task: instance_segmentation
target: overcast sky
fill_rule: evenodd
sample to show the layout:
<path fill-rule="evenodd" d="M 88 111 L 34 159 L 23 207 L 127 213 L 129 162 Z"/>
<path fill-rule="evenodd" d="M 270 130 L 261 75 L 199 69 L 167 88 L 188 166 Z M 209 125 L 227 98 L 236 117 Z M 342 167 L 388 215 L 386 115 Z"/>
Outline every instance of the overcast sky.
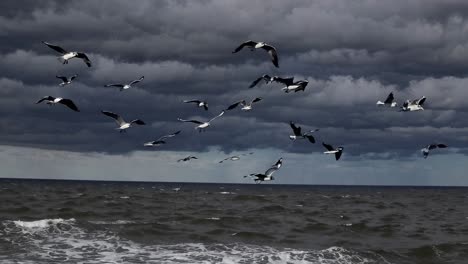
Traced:
<path fill-rule="evenodd" d="M 466 174 L 468 147 L 468 2 L 463 0 L 361 1 L 334 0 L 258 1 L 206 0 L 196 1 L 13 1 L 0 1 L 0 163 L 3 177 L 211 182 L 251 183 L 242 175 L 264 171 L 280 157 L 284 158 L 284 165 L 276 175 L 276 183 L 299 184 L 468 185 Z M 263 98 L 250 113 L 234 109 L 216 120 L 205 133 L 197 133 L 193 124 L 177 122 L 177 118 L 209 119 L 235 101 Z M 308 80 L 309 84 L 304 92 L 284 94 L 281 84 L 262 85 L 249 90 L 249 83 L 264 74 Z M 425 111 L 411 113 L 376 107 L 376 101 L 384 99 L 393 90 L 397 102 L 427 96 Z M 249 39 L 270 43 L 278 49 L 280 68 L 274 68 L 266 52 L 244 50 L 236 54 L 230 53 L 242 42 Z M 58 54 L 40 42 L 45 41 L 88 54 L 93 64 L 91 68 L 76 59 L 63 66 L 57 59 Z M 127 119 L 142 118 L 148 125 L 129 129 L 128 133 L 119 134 L 113 121 L 99 112 L 102 110 L 114 111 Z M 316 134 L 317 144 L 288 140 L 290 120 L 308 129 L 321 128 Z M 77 113 L 61 105 L 50 107 L 34 102 L 47 95 L 72 99 L 82 111 Z M 160 148 L 146 149 L 141 144 L 180 129 L 181 134 Z M 341 161 L 323 154 L 322 141 L 345 148 Z M 103 87 L 108 83 L 128 82 L 144 75 L 145 80 L 127 91 Z M 451 148 L 432 151 L 427 160 L 423 160 L 420 149 L 433 142 L 446 143 Z M 79 75 L 73 84 L 61 88 L 55 75 Z M 181 102 L 186 99 L 202 99 L 209 102 L 209 111 Z M 218 163 L 224 157 L 249 152 L 255 153 L 238 161 Z M 183 164 L 176 161 L 188 155 L 200 158 Z"/>

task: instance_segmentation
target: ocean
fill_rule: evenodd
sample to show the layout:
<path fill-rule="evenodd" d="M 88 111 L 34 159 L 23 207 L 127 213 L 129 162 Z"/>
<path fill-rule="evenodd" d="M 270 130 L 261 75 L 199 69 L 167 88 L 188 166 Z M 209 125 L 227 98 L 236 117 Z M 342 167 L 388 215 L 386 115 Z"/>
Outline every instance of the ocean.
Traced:
<path fill-rule="evenodd" d="M 0 180 L 0 263 L 239 263 L 321 263 L 325 264 L 364 263 L 457 263 L 468 264 L 468 188 L 408 187 L 386 187 L 306 186 L 258 184 L 138 183 L 74 181 L 11 180 Z"/>

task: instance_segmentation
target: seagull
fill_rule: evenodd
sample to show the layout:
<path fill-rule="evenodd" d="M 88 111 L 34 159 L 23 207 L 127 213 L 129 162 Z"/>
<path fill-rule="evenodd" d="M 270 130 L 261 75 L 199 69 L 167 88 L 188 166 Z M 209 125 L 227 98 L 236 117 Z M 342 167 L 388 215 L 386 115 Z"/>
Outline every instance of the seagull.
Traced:
<path fill-rule="evenodd" d="M 59 103 L 64 105 L 73 110 L 77 112 L 81 112 L 73 102 L 72 100 L 59 97 L 56 98 L 51 96 L 46 96 L 35 103 L 38 104 L 44 101 L 49 105 L 53 105 Z"/>
<path fill-rule="evenodd" d="M 91 62 L 85 53 L 72 51 L 74 52 L 69 52 L 58 46 L 42 41 L 42 43 L 43 43 L 52 49 L 62 54 L 62 56 L 58 57 L 59 61 L 60 61 L 64 64 L 68 64 L 68 60 L 72 59 L 73 58 L 77 58 L 82 59 L 85 64 L 89 67 L 91 67 Z"/>
<path fill-rule="evenodd" d="M 240 155 L 236 155 L 228 157 L 220 161 L 219 162 L 219 163 L 223 163 L 223 162 L 228 160 L 235 161 L 240 160 L 240 156 L 244 156 L 251 155 L 254 153 L 252 152 L 248 153 L 245 153 Z"/>
<path fill-rule="evenodd" d="M 250 84 L 249 88 L 252 88 L 258 85 L 260 81 L 264 80 L 266 83 L 267 84 L 271 83 L 273 80 L 274 79 L 270 76 L 266 74 L 264 74 L 264 75 L 260 77 L 255 80 Z"/>
<path fill-rule="evenodd" d="M 339 147 L 335 149 L 334 147 L 323 142 L 322 141 L 322 145 L 329 151 L 325 151 L 324 154 L 335 154 L 336 161 L 337 160 L 339 160 L 342 154 L 344 148 L 343 147 Z"/>
<path fill-rule="evenodd" d="M 141 82 L 144 78 L 144 76 L 142 76 L 138 79 L 134 80 L 127 84 L 120 84 L 122 83 L 116 84 L 108 84 L 103 87 L 116 87 L 120 88 L 120 92 L 121 91 L 131 88 L 133 84 L 135 84 Z"/>
<path fill-rule="evenodd" d="M 264 42 L 257 42 L 250 40 L 248 40 L 236 48 L 232 53 L 236 53 L 243 49 L 244 47 L 248 47 L 252 50 L 261 48 L 268 52 L 275 67 L 279 68 L 277 52 L 275 48 L 275 47 L 272 46 Z"/>
<path fill-rule="evenodd" d="M 425 159 L 428 157 L 430 150 L 438 148 L 447 148 L 448 146 L 444 144 L 431 144 L 425 147 L 426 148 L 421 149 L 421 151 Z"/>
<path fill-rule="evenodd" d="M 241 110 L 246 111 L 250 111 L 252 108 L 252 104 L 256 102 L 260 101 L 263 99 L 260 97 L 258 97 L 254 99 L 249 103 L 247 104 L 245 100 L 240 101 L 233 104 L 229 106 L 226 110 L 231 110 L 235 108 L 239 105 L 243 106 L 242 107 Z"/>
<path fill-rule="evenodd" d="M 273 165 L 263 174 L 259 173 L 260 174 L 252 174 L 244 176 L 244 178 L 249 177 L 255 178 L 254 179 L 255 183 L 260 183 L 264 181 L 269 181 L 274 180 L 273 173 L 280 169 L 280 168 L 282 165 L 282 158 L 281 158 Z"/>
<path fill-rule="evenodd" d="M 144 146 L 151 147 L 156 147 L 167 143 L 162 139 L 170 138 L 175 136 L 179 134 L 182 131 L 177 131 L 177 132 L 167 135 L 162 136 L 159 138 L 157 140 L 144 143 Z"/>
<path fill-rule="evenodd" d="M 403 112 L 410 111 L 415 111 L 424 110 L 424 109 L 422 106 L 427 98 L 424 96 L 419 99 L 411 100 L 413 101 L 407 100 L 402 106 L 400 111 L 405 111 Z"/>
<path fill-rule="evenodd" d="M 193 159 L 199 159 L 197 157 L 193 156 L 189 156 L 182 159 L 180 159 L 176 162 L 181 162 L 181 161 L 185 162 L 190 160 Z"/>
<path fill-rule="evenodd" d="M 191 122 L 197 124 L 199 125 L 194 128 L 197 129 L 201 132 L 205 129 L 210 126 L 210 122 L 211 122 L 217 118 L 222 116 L 224 113 L 224 111 L 223 110 L 220 114 L 214 117 L 208 121 L 206 122 L 199 121 L 197 120 L 186 120 L 179 118 L 178 117 L 178 121 L 185 122 Z"/>
<path fill-rule="evenodd" d="M 319 129 L 315 129 L 305 133 L 302 133 L 302 130 L 300 126 L 296 126 L 295 122 L 294 124 L 291 120 L 290 125 L 293 131 L 294 135 L 290 135 L 289 138 L 294 141 L 298 139 L 305 139 L 307 138 L 311 143 L 315 143 L 315 138 L 310 134 L 313 133 L 320 130 Z"/>
<path fill-rule="evenodd" d="M 102 110 L 101 113 L 114 119 L 115 121 L 119 126 L 117 129 L 121 132 L 122 132 L 129 128 L 134 124 L 141 125 L 145 125 L 145 124 L 142 120 L 138 119 L 133 120 L 130 122 L 125 122 L 123 118 L 117 114 L 116 114 L 112 112 Z"/>
<path fill-rule="evenodd" d="M 64 86 L 72 83 L 72 81 L 79 75 L 74 75 L 69 78 L 65 76 L 57 76 L 55 77 L 62 80 L 62 83 L 59 84 L 59 86 Z"/>
<path fill-rule="evenodd" d="M 205 110 L 208 110 L 208 103 L 204 101 L 198 100 L 185 100 L 182 102 L 187 103 L 196 103 L 198 107 L 204 107 Z"/>
<path fill-rule="evenodd" d="M 394 100 L 393 92 L 391 92 L 387 97 L 385 101 L 383 102 L 379 100 L 376 104 L 379 106 L 382 105 L 388 105 L 393 108 L 394 107 L 396 107 L 398 105 L 396 101 L 395 103 Z"/>
<path fill-rule="evenodd" d="M 271 79 L 274 81 L 286 85 L 286 87 L 280 89 L 286 93 L 288 93 L 292 91 L 296 92 L 301 91 L 305 91 L 306 86 L 308 85 L 308 81 L 306 80 L 302 80 L 294 82 L 294 78 L 293 77 L 287 78 L 283 78 L 276 76 L 275 76 Z"/>

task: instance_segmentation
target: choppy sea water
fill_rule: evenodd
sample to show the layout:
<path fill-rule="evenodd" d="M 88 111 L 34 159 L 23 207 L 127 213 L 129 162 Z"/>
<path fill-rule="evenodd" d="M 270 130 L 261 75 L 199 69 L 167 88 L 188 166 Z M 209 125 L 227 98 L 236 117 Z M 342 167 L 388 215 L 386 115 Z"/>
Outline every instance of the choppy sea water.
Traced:
<path fill-rule="evenodd" d="M 0 263 L 331 263 L 468 263 L 468 188 L 356 187 L 207 184 L 82 182 L 75 181 L 0 180 Z"/>

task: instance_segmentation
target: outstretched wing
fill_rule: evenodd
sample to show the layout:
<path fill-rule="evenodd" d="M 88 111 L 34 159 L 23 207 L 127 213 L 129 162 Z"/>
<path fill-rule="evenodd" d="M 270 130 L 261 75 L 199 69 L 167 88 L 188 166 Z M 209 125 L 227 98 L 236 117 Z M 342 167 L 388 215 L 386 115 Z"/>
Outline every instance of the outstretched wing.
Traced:
<path fill-rule="evenodd" d="M 230 110 L 235 109 L 238 105 L 242 103 L 244 101 L 239 101 L 235 103 L 226 108 L 226 110 Z"/>
<path fill-rule="evenodd" d="M 332 151 L 336 149 L 332 148 L 334 147 L 330 145 L 323 142 L 322 141 L 322 145 L 329 151 Z"/>
<path fill-rule="evenodd" d="M 72 81 L 79 75 L 74 75 L 70 77 L 70 81 Z"/>
<path fill-rule="evenodd" d="M 91 62 L 90 60 L 85 53 L 78 52 L 76 57 L 81 59 L 85 62 L 88 67 L 91 67 Z"/>
<path fill-rule="evenodd" d="M 125 123 L 125 122 L 122 117 L 117 114 L 114 113 L 109 111 L 102 110 L 101 113 L 114 119 L 119 126 L 120 126 Z"/>
<path fill-rule="evenodd" d="M 273 81 L 284 84 L 284 85 L 289 86 L 293 84 L 294 82 L 294 77 L 284 78 L 279 77 L 275 76 L 274 78 L 273 76 Z"/>
<path fill-rule="evenodd" d="M 426 98 L 424 95 L 423 97 L 416 101 L 416 102 L 418 105 L 422 106 L 426 100 Z"/>
<path fill-rule="evenodd" d="M 342 154 L 342 151 L 339 151 L 335 153 L 335 157 L 337 161 L 339 160 Z"/>
<path fill-rule="evenodd" d="M 223 115 L 225 111 L 222 111 L 220 114 L 214 117 L 210 120 L 208 121 L 211 122 L 217 118 L 222 116 Z"/>
<path fill-rule="evenodd" d="M 55 45 L 53 45 L 44 41 L 41 42 L 43 43 L 49 47 L 50 48 L 62 54 L 64 54 L 68 53 L 67 51 L 60 47 Z"/>
<path fill-rule="evenodd" d="M 384 104 L 391 104 L 393 102 L 394 98 L 392 91 L 387 97 L 385 101 L 384 100 Z"/>
<path fill-rule="evenodd" d="M 178 117 L 178 121 L 185 122 L 190 122 L 198 124 L 202 124 L 205 123 L 197 120 L 187 120 L 179 118 Z"/>
<path fill-rule="evenodd" d="M 440 148 L 447 148 L 448 146 L 444 144 L 437 144 L 437 147 Z"/>
<path fill-rule="evenodd" d="M 260 97 L 258 97 L 254 99 L 251 101 L 251 104 L 253 104 L 253 103 L 261 101 L 263 99 Z"/>
<path fill-rule="evenodd" d="M 248 47 L 254 47 L 257 43 L 257 42 L 250 40 L 247 41 L 243 43 L 235 49 L 232 53 L 236 53 L 243 49 L 243 48 L 247 46 Z"/>
<path fill-rule="evenodd" d="M 64 105 L 77 112 L 80 112 L 78 108 L 74 103 L 72 100 L 68 99 L 62 99 L 57 103 L 60 103 Z"/>
<path fill-rule="evenodd" d="M 202 101 L 199 100 L 185 100 L 182 102 L 187 103 L 196 103 L 198 104 Z"/>
<path fill-rule="evenodd" d="M 141 76 L 140 78 L 129 83 L 130 86 L 136 83 L 141 82 L 144 78 L 144 76 Z"/>
<path fill-rule="evenodd" d="M 266 50 L 269 54 L 271 58 L 272 62 L 275 66 L 275 67 L 279 68 L 279 61 L 276 49 L 272 46 L 268 45 L 264 45 L 262 48 Z"/>
<path fill-rule="evenodd" d="M 162 140 L 166 138 L 170 138 L 175 136 L 179 134 L 181 132 L 180 130 L 176 132 L 171 134 L 162 136 L 156 140 L 158 141 Z"/>
<path fill-rule="evenodd" d="M 297 126 L 296 126 L 294 122 L 290 121 L 290 126 L 292 129 L 295 136 L 302 136 L 302 134 L 301 127 Z"/>
<path fill-rule="evenodd" d="M 316 142 L 314 137 L 311 135 L 305 135 L 305 136 L 310 142 L 314 144 Z"/>
<path fill-rule="evenodd" d="M 124 84 L 106 84 L 108 85 L 104 85 L 104 87 L 116 87 L 123 88 L 124 86 Z"/>
<path fill-rule="evenodd" d="M 258 83 L 264 79 L 263 75 L 262 77 L 260 77 L 253 81 L 249 86 L 249 88 L 251 88 L 255 87 Z"/>
<path fill-rule="evenodd" d="M 40 99 L 40 100 L 35 103 L 38 104 L 42 102 L 48 100 L 46 101 L 51 101 L 55 99 L 55 97 L 49 96 L 44 96 L 44 97 Z"/>
<path fill-rule="evenodd" d="M 60 79 L 64 82 L 68 82 L 68 78 L 65 76 L 56 76 L 56 78 Z"/>
<path fill-rule="evenodd" d="M 133 124 L 134 123 L 138 125 L 146 125 L 146 124 L 143 120 L 139 119 L 135 119 L 131 121 L 130 124 Z"/>

